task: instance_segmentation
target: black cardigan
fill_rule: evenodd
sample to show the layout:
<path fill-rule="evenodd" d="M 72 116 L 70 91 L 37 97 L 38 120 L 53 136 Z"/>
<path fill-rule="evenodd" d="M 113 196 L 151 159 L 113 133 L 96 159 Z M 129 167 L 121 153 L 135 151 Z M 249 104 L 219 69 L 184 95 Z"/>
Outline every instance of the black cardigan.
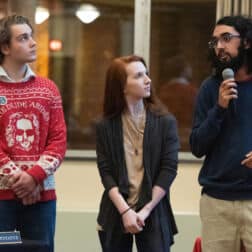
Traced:
<path fill-rule="evenodd" d="M 170 236 L 170 246 L 173 242 L 173 234 L 177 233 L 177 230 L 173 214 L 170 206 L 169 193 L 169 189 L 177 173 L 179 143 L 177 131 L 177 126 L 175 118 L 170 114 L 163 116 L 158 116 L 149 111 L 147 112 L 143 143 L 143 156 L 144 176 L 137 206 L 137 210 L 141 209 L 144 205 L 150 201 L 152 196 L 152 189 L 154 185 L 158 185 L 167 192 L 167 197 L 164 197 L 151 213 L 147 220 L 146 226 L 151 226 L 152 220 L 158 218 L 160 222 L 164 237 Z M 112 119 L 105 119 L 97 125 L 96 140 L 97 163 L 101 179 L 105 189 L 101 200 L 100 209 L 97 221 L 103 228 L 107 232 L 111 235 L 123 226 L 120 215 L 116 208 L 108 196 L 108 192 L 111 188 L 116 186 L 125 199 L 128 199 L 129 185 L 123 145 L 123 137 L 121 115 Z"/>

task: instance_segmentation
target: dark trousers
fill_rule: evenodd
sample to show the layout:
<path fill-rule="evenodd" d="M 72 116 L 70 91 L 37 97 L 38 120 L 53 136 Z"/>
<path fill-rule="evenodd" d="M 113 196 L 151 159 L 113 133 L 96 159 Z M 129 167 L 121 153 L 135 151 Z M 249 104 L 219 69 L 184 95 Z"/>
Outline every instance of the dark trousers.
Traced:
<path fill-rule="evenodd" d="M 54 252 L 54 236 L 55 232 L 56 210 L 56 200 L 51 201 L 38 203 L 28 206 L 24 206 L 21 202 L 13 200 L 6 200 L 4 201 L 0 201 L 0 232 L 8 231 L 12 231 L 16 230 L 20 232 L 22 240 L 32 240 L 40 242 L 49 246 L 48 252 Z"/>
<path fill-rule="evenodd" d="M 167 242 L 169 244 L 169 240 L 163 241 L 163 234 L 162 236 L 160 225 L 152 225 L 154 226 L 150 229 L 145 229 L 139 233 L 135 235 L 135 239 L 137 250 L 139 252 L 170 252 L 170 249 L 166 250 L 164 248 L 164 242 Z M 116 232 L 108 243 L 107 238 L 107 233 L 104 231 L 99 231 L 99 237 L 103 252 L 132 252 L 133 244 L 133 235 L 120 232 Z M 166 238 L 169 239 L 169 236 Z"/>

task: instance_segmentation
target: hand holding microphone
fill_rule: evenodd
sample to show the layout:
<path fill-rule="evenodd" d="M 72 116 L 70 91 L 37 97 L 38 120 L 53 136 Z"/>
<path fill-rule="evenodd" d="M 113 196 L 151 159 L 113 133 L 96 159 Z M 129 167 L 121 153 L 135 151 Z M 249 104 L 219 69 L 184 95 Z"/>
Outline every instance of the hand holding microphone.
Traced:
<path fill-rule="evenodd" d="M 233 105 L 231 105 L 234 109 L 235 111 L 235 99 L 239 98 L 238 97 L 237 84 L 235 83 L 234 76 L 234 71 L 231 69 L 229 68 L 225 68 L 222 73 L 223 81 L 220 86 L 219 90 L 219 94 L 218 103 L 221 107 L 225 108 L 229 108 L 228 107 L 230 103 L 232 104 L 233 102 Z"/>

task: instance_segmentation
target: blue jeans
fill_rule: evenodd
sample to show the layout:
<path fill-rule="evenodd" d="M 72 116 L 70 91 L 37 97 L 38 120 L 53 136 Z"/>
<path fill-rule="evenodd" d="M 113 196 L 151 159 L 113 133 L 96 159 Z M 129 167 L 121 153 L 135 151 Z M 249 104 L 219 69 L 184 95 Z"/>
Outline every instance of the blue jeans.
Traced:
<path fill-rule="evenodd" d="M 22 240 L 32 240 L 41 242 L 48 245 L 48 252 L 54 252 L 54 236 L 55 232 L 56 212 L 56 202 L 54 199 L 53 201 L 41 202 L 32 205 L 26 206 L 21 203 L 21 202 L 13 200 L 2 200 L 0 203 L 0 231 L 12 231 L 16 230 L 20 232 Z"/>
<path fill-rule="evenodd" d="M 138 252 L 170 252 L 170 249 L 166 250 L 165 251 L 163 237 L 159 223 L 155 223 L 151 229 L 144 229 L 139 233 L 134 235 L 137 249 Z M 132 252 L 133 246 L 133 235 L 128 233 L 117 232 L 113 234 L 111 241 L 108 244 L 107 239 L 107 233 L 104 231 L 99 231 L 99 237 L 102 249 L 103 252 Z M 169 237 L 168 235 L 165 241 L 169 243 Z"/>

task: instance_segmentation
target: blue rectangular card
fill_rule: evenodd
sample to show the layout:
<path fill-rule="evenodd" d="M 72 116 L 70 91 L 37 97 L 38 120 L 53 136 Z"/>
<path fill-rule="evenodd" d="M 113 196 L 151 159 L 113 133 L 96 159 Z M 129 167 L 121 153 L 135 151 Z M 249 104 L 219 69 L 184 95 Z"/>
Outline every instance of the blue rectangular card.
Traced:
<path fill-rule="evenodd" d="M 0 247 L 1 245 L 2 244 L 18 244 L 22 243 L 21 236 L 19 231 L 13 231 L 11 232 L 0 232 Z"/>

